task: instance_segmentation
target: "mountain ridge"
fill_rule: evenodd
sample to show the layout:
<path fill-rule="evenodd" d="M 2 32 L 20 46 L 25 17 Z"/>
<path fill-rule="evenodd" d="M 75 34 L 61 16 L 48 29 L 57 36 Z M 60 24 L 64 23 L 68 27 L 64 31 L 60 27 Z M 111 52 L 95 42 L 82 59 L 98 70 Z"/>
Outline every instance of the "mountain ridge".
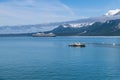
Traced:
<path fill-rule="evenodd" d="M 94 24 L 82 27 L 75 28 L 71 27 L 67 24 L 68 27 L 63 27 L 63 25 L 61 25 L 54 29 L 50 31 L 44 32 L 47 33 L 53 33 L 59 36 L 72 36 L 70 35 L 79 36 L 120 36 L 120 19 L 115 19 L 117 20 L 109 20 L 103 23 L 104 22 L 95 22 Z"/>

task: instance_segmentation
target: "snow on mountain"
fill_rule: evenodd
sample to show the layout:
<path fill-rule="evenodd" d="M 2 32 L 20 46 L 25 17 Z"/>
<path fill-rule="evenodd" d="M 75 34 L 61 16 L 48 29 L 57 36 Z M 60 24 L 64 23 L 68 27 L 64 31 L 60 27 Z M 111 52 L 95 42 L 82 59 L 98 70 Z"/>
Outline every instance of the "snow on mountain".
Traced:
<path fill-rule="evenodd" d="M 114 10 L 110 10 L 106 13 L 104 14 L 107 16 L 111 16 L 120 15 L 120 9 L 116 9 Z"/>
<path fill-rule="evenodd" d="M 91 23 L 74 23 L 62 24 L 62 27 L 66 28 L 70 27 L 74 28 L 78 28 L 86 26 L 89 26 L 95 23 L 93 22 Z"/>
<path fill-rule="evenodd" d="M 91 25 L 95 22 L 91 22 L 93 23 L 79 23 L 75 24 L 71 24 L 70 23 L 71 27 L 78 28 Z"/>

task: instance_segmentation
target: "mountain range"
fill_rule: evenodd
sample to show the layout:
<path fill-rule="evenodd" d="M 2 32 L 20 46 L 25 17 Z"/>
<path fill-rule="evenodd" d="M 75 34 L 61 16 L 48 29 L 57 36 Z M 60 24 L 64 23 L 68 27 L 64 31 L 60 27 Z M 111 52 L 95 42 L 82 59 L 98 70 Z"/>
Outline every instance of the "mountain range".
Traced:
<path fill-rule="evenodd" d="M 104 22 L 96 22 L 91 25 L 89 25 L 82 27 L 71 27 L 71 25 L 67 24 L 61 25 L 58 27 L 50 31 L 45 32 L 48 33 L 53 33 L 59 36 L 69 36 L 73 35 L 74 37 L 74 35 L 83 36 L 120 36 L 120 19 L 115 19 L 117 20 L 108 20 Z"/>
<path fill-rule="evenodd" d="M 56 28 L 50 31 L 44 32 L 47 33 L 53 33 L 59 36 L 69 36 L 73 35 L 74 37 L 74 35 L 81 36 L 120 36 L 120 9 L 116 9 L 114 10 L 110 10 L 102 16 L 100 17 L 89 18 L 87 19 L 75 21 L 73 22 L 60 25 Z"/>
<path fill-rule="evenodd" d="M 0 32 L 1 36 L 3 33 L 4 35 L 6 34 L 8 35 L 13 34 L 17 35 L 15 34 L 25 34 L 23 35 L 27 34 L 31 35 L 32 33 L 41 32 L 49 33 L 53 33 L 59 36 L 75 35 L 86 36 L 114 36 L 112 35 L 117 36 L 119 36 L 120 34 L 120 9 L 116 9 L 114 10 L 110 10 L 106 13 L 103 15 L 102 16 L 89 18 L 76 20 L 63 22 L 48 23 L 42 24 L 31 25 L 15 26 L 0 26 Z"/>

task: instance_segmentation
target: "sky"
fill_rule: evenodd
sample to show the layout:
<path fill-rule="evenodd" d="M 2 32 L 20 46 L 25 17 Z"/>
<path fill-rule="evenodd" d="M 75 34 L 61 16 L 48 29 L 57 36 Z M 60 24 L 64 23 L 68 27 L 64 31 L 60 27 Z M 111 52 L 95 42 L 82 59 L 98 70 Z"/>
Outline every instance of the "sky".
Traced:
<path fill-rule="evenodd" d="M 0 25 L 22 25 L 37 24 L 46 23 L 55 22 L 66 21 L 80 19 L 91 17 L 100 16 L 104 14 L 109 10 L 114 9 L 119 9 L 120 7 L 120 0 L 0 0 Z"/>

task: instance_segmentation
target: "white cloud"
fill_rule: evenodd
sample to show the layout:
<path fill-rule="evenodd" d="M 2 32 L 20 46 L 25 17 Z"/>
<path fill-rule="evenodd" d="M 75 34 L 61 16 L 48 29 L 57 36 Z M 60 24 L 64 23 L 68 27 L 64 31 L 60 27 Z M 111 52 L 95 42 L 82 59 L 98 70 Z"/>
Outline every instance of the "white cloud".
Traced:
<path fill-rule="evenodd" d="M 0 17 L 1 15 L 0 22 L 1 20 L 0 24 L 4 25 L 8 25 L 25 24 L 34 24 L 38 23 L 51 22 L 66 20 L 75 19 L 77 17 L 70 7 L 69 7 L 58 0 L 10 0 L 12 1 L 8 1 L 0 3 Z"/>

